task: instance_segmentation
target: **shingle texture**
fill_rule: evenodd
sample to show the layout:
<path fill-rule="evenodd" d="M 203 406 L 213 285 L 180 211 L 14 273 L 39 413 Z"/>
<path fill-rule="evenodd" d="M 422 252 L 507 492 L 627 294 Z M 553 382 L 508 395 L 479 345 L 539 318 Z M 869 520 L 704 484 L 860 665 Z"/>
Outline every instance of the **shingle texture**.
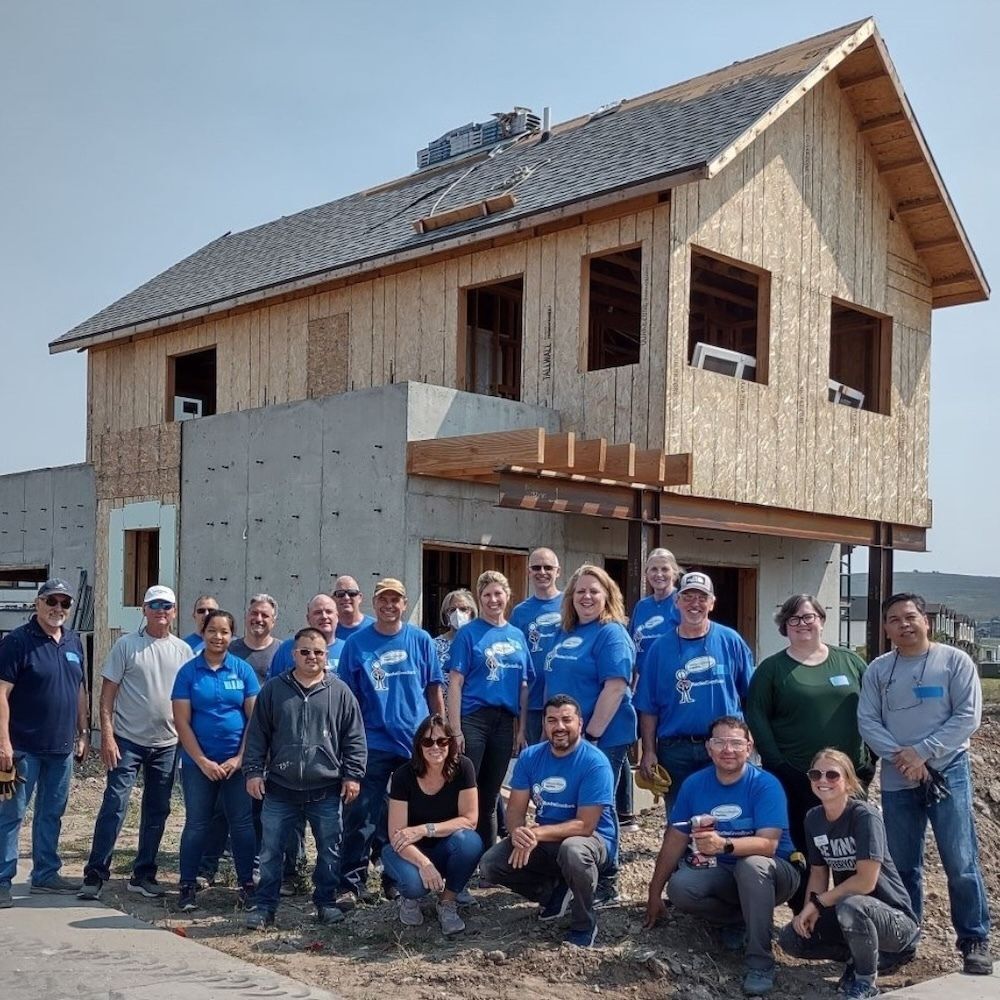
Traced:
<path fill-rule="evenodd" d="M 551 209 L 704 166 L 735 141 L 818 64 L 830 50 L 859 28 L 860 22 L 622 104 L 616 111 L 589 121 L 582 119 L 555 128 L 547 143 L 531 137 L 476 165 L 466 160 L 344 198 L 213 241 L 55 340 L 58 346 L 226 301 L 235 297 L 421 247 Z M 413 220 L 486 198 L 528 173 L 513 189 L 518 202 L 505 212 L 448 226 L 420 235 L 414 231 Z"/>

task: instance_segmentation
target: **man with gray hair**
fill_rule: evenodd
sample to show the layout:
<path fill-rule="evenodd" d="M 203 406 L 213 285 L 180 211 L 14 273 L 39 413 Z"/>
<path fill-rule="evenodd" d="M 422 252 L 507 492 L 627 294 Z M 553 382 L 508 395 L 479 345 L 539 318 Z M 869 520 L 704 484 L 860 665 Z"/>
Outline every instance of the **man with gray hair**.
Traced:
<path fill-rule="evenodd" d="M 278 607 L 274 598 L 265 592 L 251 596 L 245 618 L 245 631 L 243 636 L 231 642 L 229 652 L 251 664 L 262 685 L 267 678 L 270 666 L 281 643 L 273 635 L 278 613 Z"/>

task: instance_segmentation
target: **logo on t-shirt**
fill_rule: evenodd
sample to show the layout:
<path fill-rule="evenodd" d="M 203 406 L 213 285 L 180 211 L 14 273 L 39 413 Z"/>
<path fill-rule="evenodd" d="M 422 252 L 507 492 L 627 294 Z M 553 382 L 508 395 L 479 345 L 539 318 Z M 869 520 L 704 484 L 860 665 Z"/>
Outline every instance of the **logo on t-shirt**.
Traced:
<path fill-rule="evenodd" d="M 849 836 L 829 839 L 825 834 L 813 838 L 815 844 L 823 857 L 825 865 L 832 871 L 856 871 L 856 846 L 855 837 Z"/>
<path fill-rule="evenodd" d="M 740 805 L 735 804 L 726 804 L 717 806 L 710 810 L 711 815 L 720 821 L 729 821 L 734 820 L 743 815 L 743 811 Z"/>
<path fill-rule="evenodd" d="M 544 666 L 545 671 L 551 672 L 551 665 L 552 661 L 559 656 L 562 651 L 566 651 L 578 648 L 582 645 L 584 640 L 578 636 L 570 636 L 555 645 L 546 658 Z"/>
<path fill-rule="evenodd" d="M 399 671 L 389 672 L 384 668 L 404 662 L 409 658 L 406 650 L 389 650 L 380 657 L 373 659 L 370 666 L 370 673 L 375 691 L 389 691 L 388 678 L 401 672 Z"/>
<path fill-rule="evenodd" d="M 505 664 L 502 658 L 516 652 L 522 647 L 516 641 L 502 640 L 493 643 L 486 648 L 484 655 L 485 662 L 488 670 L 487 680 L 491 682 L 500 681 L 500 673 L 502 669 L 520 668 L 519 664 Z"/>
<path fill-rule="evenodd" d="M 76 664 L 80 664 L 81 660 L 78 654 L 72 651 L 67 651 L 65 655 L 67 660 L 72 663 Z"/>
<path fill-rule="evenodd" d="M 664 616 L 656 615 L 647 620 L 634 631 L 633 638 L 636 648 L 636 652 L 642 652 L 642 644 L 644 640 L 651 637 L 648 633 L 665 622 Z"/>
<path fill-rule="evenodd" d="M 693 689 L 702 686 L 722 683 L 722 679 L 718 676 L 717 661 L 710 654 L 691 658 L 680 670 L 676 671 L 675 676 L 677 681 L 676 688 L 680 695 L 680 704 L 690 704 L 694 703 Z M 706 673 L 710 674 L 709 678 L 692 680 L 690 675 L 699 676 Z"/>
<path fill-rule="evenodd" d="M 530 645 L 529 652 L 541 652 L 541 639 L 550 638 L 553 634 L 553 630 L 543 631 L 551 626 L 558 625 L 561 619 L 561 612 L 548 612 L 540 615 L 528 625 L 527 635 Z"/>

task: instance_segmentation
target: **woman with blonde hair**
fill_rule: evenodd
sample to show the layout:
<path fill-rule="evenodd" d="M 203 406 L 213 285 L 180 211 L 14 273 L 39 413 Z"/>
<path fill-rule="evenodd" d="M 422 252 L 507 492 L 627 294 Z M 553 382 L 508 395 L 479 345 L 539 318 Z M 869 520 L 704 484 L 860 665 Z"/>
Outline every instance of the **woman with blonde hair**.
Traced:
<path fill-rule="evenodd" d="M 848 960 L 837 991 L 850 998 L 868 998 L 880 995 L 875 981 L 879 968 L 894 968 L 912 959 L 921 932 L 907 892 L 887 848 L 884 824 L 878 811 L 860 798 L 862 786 L 850 757 L 838 749 L 824 748 L 815 755 L 807 775 L 820 805 L 809 811 L 804 822 L 809 865 L 806 905 L 780 933 L 779 942 L 788 955 L 803 958 Z"/>
<path fill-rule="evenodd" d="M 644 569 L 645 581 L 650 591 L 649 595 L 639 600 L 632 610 L 629 622 L 629 630 L 636 648 L 636 671 L 641 672 L 645 656 L 657 638 L 680 623 L 680 614 L 676 601 L 676 584 L 682 574 L 682 570 L 672 552 L 665 548 L 654 548 L 647 557 Z"/>
<path fill-rule="evenodd" d="M 600 748 L 608 759 L 617 785 L 628 750 L 637 738 L 637 719 L 630 686 L 635 660 L 635 648 L 627 630 L 623 599 L 619 588 L 602 567 L 584 563 L 570 578 L 563 597 L 561 629 L 546 660 L 546 700 L 560 693 L 572 697 L 580 704 L 584 724 L 583 737 Z M 609 859 L 609 865 L 597 888 L 594 905 L 607 906 L 617 902 L 617 858 Z"/>
<path fill-rule="evenodd" d="M 497 815 L 494 807 L 512 754 L 522 745 L 526 718 L 528 685 L 534 673 L 523 632 L 508 623 L 506 616 L 511 597 L 511 588 L 505 576 L 497 571 L 485 571 L 475 584 L 481 613 L 476 619 L 458 630 L 452 643 L 449 667 L 448 720 L 463 742 L 464 752 L 474 764 L 480 803 L 477 830 L 485 849 L 491 847 L 496 839 Z"/>

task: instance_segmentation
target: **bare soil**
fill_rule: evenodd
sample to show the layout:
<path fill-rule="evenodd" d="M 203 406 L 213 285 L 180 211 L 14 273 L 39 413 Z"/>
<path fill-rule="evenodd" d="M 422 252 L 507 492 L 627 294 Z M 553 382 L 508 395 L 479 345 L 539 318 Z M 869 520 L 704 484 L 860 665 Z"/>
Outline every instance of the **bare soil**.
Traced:
<path fill-rule="evenodd" d="M 587 951 L 561 942 L 564 928 L 535 922 L 535 907 L 501 889 L 477 891 L 481 905 L 463 912 L 469 928 L 459 939 L 444 940 L 431 911 L 420 928 L 402 928 L 392 903 L 357 908 L 335 927 L 316 926 L 308 896 L 282 898 L 275 929 L 263 932 L 244 930 L 234 887 L 215 887 L 199 894 L 199 910 L 192 914 L 175 914 L 178 845 L 184 810 L 178 794 L 163 845 L 161 879 L 172 889 L 166 900 L 157 903 L 125 891 L 138 833 L 138 794 L 136 790 L 116 853 L 114 876 L 101 893 L 104 902 L 151 923 L 237 957 L 356 1000 L 381 1000 L 390 992 L 394 1000 L 454 999 L 499 1000 L 527 995 L 544 1000 L 581 1000 L 585 997 L 644 998 L 682 997 L 703 1000 L 741 996 L 742 960 L 723 951 L 710 929 L 694 918 L 671 912 L 665 922 L 650 932 L 642 929 L 647 884 L 661 836 L 662 813 L 658 808 L 643 816 L 641 832 L 623 836 L 622 906 L 602 912 L 597 947 Z M 987 715 L 972 747 L 979 842 L 994 922 L 1000 897 L 1000 707 Z M 882 990 L 899 988 L 959 969 L 945 883 L 933 841 L 929 837 L 924 934 L 918 958 L 897 973 L 880 979 Z M 99 758 L 91 757 L 76 773 L 63 832 L 64 875 L 81 874 L 105 782 Z M 778 952 L 779 970 L 774 997 L 787 1000 L 831 992 L 842 969 L 833 963 L 801 963 Z M 780 906 L 775 923 L 790 920 L 790 911 Z"/>

